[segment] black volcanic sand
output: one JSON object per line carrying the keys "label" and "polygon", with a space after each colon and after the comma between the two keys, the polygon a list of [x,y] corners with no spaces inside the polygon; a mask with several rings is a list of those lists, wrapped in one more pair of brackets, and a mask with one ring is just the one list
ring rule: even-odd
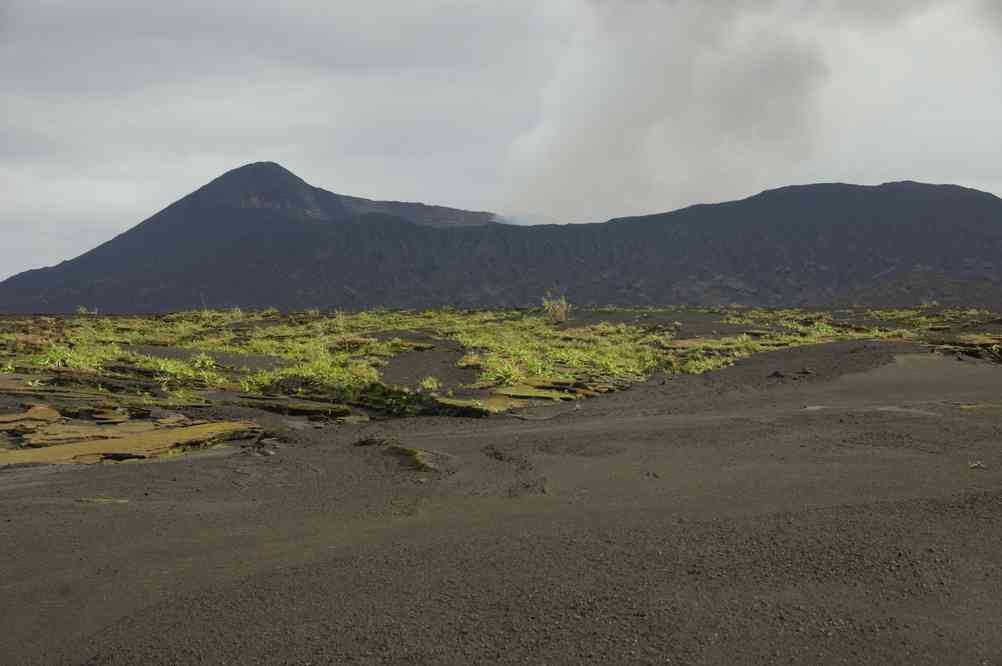
{"label": "black volcanic sand", "polygon": [[[236,448],[152,463],[19,469],[0,471],[0,539],[2,555],[0,662],[12,664],[637,663],[664,664],[991,664],[1002,659],[1002,366],[927,353],[912,345],[854,342],[777,351],[707,375],[653,379],[622,393],[523,414],[482,419],[422,418],[302,429],[280,416],[268,421],[286,440],[271,457]],[[414,470],[380,446],[354,446],[362,437],[379,437],[433,452],[438,470]]]}
{"label": "black volcanic sand", "polygon": [[416,387],[427,377],[433,377],[439,381],[443,391],[454,390],[461,394],[472,392],[461,387],[477,382],[478,369],[457,367],[457,363],[462,359],[466,352],[460,344],[454,341],[413,334],[397,336],[404,340],[433,344],[433,349],[405,352],[390,358],[385,367],[380,368],[380,374],[383,382],[389,385]]}

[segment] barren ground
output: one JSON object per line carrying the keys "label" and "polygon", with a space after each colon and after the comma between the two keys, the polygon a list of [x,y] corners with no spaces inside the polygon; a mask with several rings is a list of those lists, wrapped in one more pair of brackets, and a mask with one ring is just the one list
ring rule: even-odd
{"label": "barren ground", "polygon": [[[185,411],[206,419],[251,419],[281,441],[268,450],[234,443],[189,455],[125,464],[17,466],[0,469],[0,543],[2,547],[0,662],[14,664],[633,663],[674,664],[1002,664],[1002,366],[973,358],[935,353],[914,342],[853,340],[760,353],[704,375],[656,376],[627,390],[575,402],[542,403],[490,418],[418,417],[351,423],[320,422],[230,405]],[[437,368],[453,367],[455,349],[420,351]],[[409,355],[387,370],[405,378],[426,374]]]}

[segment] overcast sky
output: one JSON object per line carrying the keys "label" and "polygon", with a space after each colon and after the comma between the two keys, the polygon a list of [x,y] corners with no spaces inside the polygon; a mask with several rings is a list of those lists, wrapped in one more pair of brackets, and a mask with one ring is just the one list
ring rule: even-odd
{"label": "overcast sky", "polygon": [[276,160],[311,183],[341,193],[586,222],[741,197],[778,185],[821,181],[872,183],[906,179],[957,183],[1002,194],[1002,2],[996,0],[286,0],[280,3],[249,0],[147,2],[142,0],[0,0],[0,277],[70,258],[117,234],[229,169],[251,161]]}

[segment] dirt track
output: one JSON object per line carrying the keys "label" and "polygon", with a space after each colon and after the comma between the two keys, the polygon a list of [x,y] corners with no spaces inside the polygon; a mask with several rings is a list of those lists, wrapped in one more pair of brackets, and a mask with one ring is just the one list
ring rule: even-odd
{"label": "dirt track", "polygon": [[[272,457],[222,450],[164,462],[92,467],[12,469],[0,472],[0,540],[2,551],[0,663],[139,664],[176,663],[632,663],[727,664],[756,663],[991,664],[1002,662],[1002,366],[927,354],[912,346],[853,342],[761,354],[709,375],[652,380],[622,393],[490,419],[422,418],[314,428],[289,417],[268,416],[265,425],[288,439]],[[438,471],[413,470],[375,447],[353,446],[367,435],[434,452]]]}

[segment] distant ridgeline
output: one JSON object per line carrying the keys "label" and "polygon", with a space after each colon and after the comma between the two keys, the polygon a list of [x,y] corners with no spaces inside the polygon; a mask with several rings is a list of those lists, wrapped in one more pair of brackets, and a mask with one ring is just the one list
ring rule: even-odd
{"label": "distant ridgeline", "polygon": [[71,312],[82,306],[106,313],[163,312],[199,308],[420,308],[433,306],[482,307],[538,305],[545,292],[556,292],[581,305],[747,304],[752,305],[910,305],[933,299],[945,304],[1002,307],[1002,200],[990,194],[955,186],[904,182],[868,187],[833,183],[774,189],[744,200],[593,224],[518,226],[497,223],[493,214],[410,203],[380,202],[339,195],[310,185],[275,163],[254,163],[229,172],[106,243],[59,266],[28,271],[0,283],[0,312]]}

